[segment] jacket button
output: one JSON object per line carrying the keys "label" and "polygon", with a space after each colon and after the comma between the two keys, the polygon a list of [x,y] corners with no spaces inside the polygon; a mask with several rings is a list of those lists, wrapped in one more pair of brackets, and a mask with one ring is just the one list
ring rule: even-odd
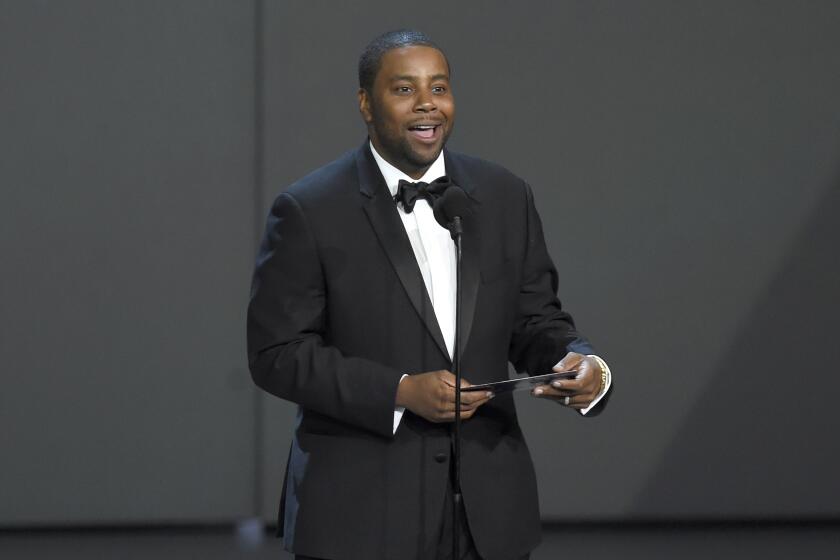
{"label": "jacket button", "polygon": [[434,460],[439,463],[444,463],[447,459],[447,455],[444,453],[438,453],[434,456]]}

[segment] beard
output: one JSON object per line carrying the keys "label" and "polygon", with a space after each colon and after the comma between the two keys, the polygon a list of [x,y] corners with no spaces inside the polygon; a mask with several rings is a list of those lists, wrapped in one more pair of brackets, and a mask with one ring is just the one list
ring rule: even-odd
{"label": "beard", "polygon": [[376,148],[381,151],[381,155],[396,167],[404,171],[418,171],[427,169],[438,158],[452,131],[452,121],[447,121],[448,125],[438,146],[433,150],[418,151],[412,144],[405,129],[391,126],[382,116],[374,105],[371,109],[373,119],[371,127],[379,144]]}

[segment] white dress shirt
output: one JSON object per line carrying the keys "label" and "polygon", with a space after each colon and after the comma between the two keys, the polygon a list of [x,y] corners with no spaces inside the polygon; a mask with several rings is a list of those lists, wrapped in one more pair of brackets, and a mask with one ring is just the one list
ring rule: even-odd
{"label": "white dress shirt", "polygon": [[[411,213],[406,213],[400,203],[398,212],[406,231],[419,267],[451,360],[453,354],[455,331],[456,281],[456,250],[449,231],[436,222],[431,206],[426,199],[418,198]],[[370,143],[371,152],[381,172],[392,197],[397,194],[399,181],[404,180],[410,182],[420,181],[429,183],[446,174],[443,151],[421,178],[415,180],[385,160]],[[580,411],[585,415],[607,392],[611,383],[611,375],[607,366],[607,382],[601,392],[586,409]],[[404,407],[395,407],[393,430],[396,432],[404,412]]]}

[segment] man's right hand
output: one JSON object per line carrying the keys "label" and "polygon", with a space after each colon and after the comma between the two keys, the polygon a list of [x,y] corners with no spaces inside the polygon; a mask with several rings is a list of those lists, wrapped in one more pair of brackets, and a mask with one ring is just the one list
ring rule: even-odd
{"label": "man's right hand", "polygon": [[[396,405],[403,407],[431,422],[437,423],[455,421],[455,375],[445,370],[440,370],[411,375],[403,378],[398,387],[396,398]],[[461,392],[461,420],[470,418],[480,406],[484,404],[493,396],[492,392]],[[470,383],[462,379],[461,388],[470,387]]]}

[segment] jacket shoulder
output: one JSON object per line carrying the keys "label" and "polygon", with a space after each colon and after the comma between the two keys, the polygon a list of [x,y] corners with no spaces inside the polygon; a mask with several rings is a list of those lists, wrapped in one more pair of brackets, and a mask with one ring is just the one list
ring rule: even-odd
{"label": "jacket shoulder", "polygon": [[468,184],[461,186],[472,187],[482,201],[492,200],[502,204],[517,204],[526,199],[530,189],[526,181],[502,165],[480,158],[455,152],[449,152],[449,160],[457,177]]}
{"label": "jacket shoulder", "polygon": [[466,171],[472,174],[495,178],[497,180],[517,182],[521,183],[523,180],[507,168],[497,163],[474,156],[465,154],[459,152],[449,151],[449,155],[453,163],[460,166]]}
{"label": "jacket shoulder", "polygon": [[292,196],[297,202],[303,206],[317,205],[334,199],[342,193],[353,193],[358,191],[358,183],[354,151],[349,151],[337,159],[309,173],[296,181],[278,195],[287,194]]}

